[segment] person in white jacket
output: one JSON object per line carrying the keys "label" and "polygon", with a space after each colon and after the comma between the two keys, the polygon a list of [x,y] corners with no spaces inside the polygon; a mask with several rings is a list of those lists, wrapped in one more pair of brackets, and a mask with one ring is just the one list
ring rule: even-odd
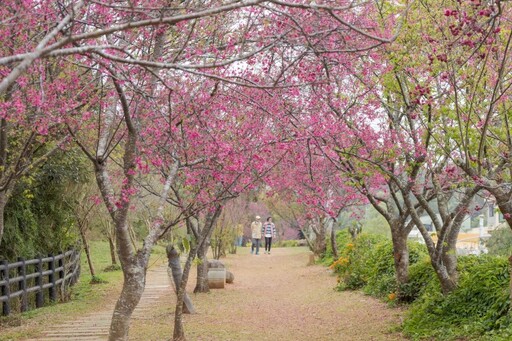
{"label": "person in white jacket", "polygon": [[256,216],[254,221],[251,224],[252,241],[251,250],[251,254],[253,254],[255,250],[257,255],[259,254],[259,250],[260,242],[262,235],[262,223],[260,220],[260,216]]}

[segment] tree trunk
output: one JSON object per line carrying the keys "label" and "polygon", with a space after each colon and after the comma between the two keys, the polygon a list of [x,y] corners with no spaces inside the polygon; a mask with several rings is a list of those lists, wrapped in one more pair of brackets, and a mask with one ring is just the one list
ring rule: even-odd
{"label": "tree trunk", "polygon": [[409,255],[407,243],[407,235],[409,234],[403,232],[402,225],[398,223],[394,223],[391,227],[391,231],[393,247],[393,256],[396,275],[397,284],[399,289],[397,294],[399,299],[402,298],[400,287],[408,282],[409,278],[408,276],[409,262]]}
{"label": "tree trunk", "polygon": [[207,253],[209,249],[212,235],[217,221],[219,216],[222,211],[222,205],[218,205],[216,209],[213,213],[211,212],[206,216],[204,226],[201,232],[201,236],[198,242],[197,256],[201,261],[198,266],[197,271],[197,281],[194,293],[209,293],[208,276],[208,264]]}
{"label": "tree trunk", "polygon": [[187,258],[184,268],[180,286],[178,288],[177,295],[177,299],[175,311],[174,329],[173,336],[173,341],[182,341],[186,340],[183,326],[183,322],[182,318],[184,305],[184,299],[186,290],[186,286],[191,268],[192,262],[196,256],[197,252],[197,246],[190,250],[190,252]]}
{"label": "tree trunk", "polygon": [[318,220],[318,227],[316,227],[316,224],[310,226],[314,234],[315,238],[313,244],[313,252],[317,257],[321,258],[324,256],[327,249],[326,234],[326,224],[325,220],[319,219]]}
{"label": "tree trunk", "polygon": [[335,259],[336,261],[339,257],[338,251],[337,248],[336,234],[335,232],[334,225],[331,229],[331,247],[334,261]]}
{"label": "tree trunk", "polygon": [[109,333],[109,341],[127,341],[131,316],[139,301],[144,291],[145,283],[145,267],[140,265],[134,258],[129,264],[123,264],[124,281],[121,294],[115,306]]}
{"label": "tree trunk", "polygon": [[79,229],[83,245],[84,245],[84,251],[85,251],[88,264],[90,271],[91,276],[94,277],[96,276],[95,271],[90,254],[90,249],[86,236],[84,229],[84,228],[80,222],[79,224]]}
{"label": "tree trunk", "polygon": [[0,192],[0,247],[2,242],[3,236],[5,223],[4,221],[5,207],[7,203],[7,193],[5,192]]}
{"label": "tree trunk", "polygon": [[308,247],[313,253],[314,247],[313,243],[310,239],[306,232],[303,228],[299,227],[299,229],[304,237],[304,238],[306,241]]}
{"label": "tree trunk", "polygon": [[[171,271],[175,289],[176,295],[180,287],[183,275],[180,262],[179,255],[175,248],[171,244],[166,248],[168,260],[168,267]],[[183,312],[186,314],[195,314],[196,311],[188,294],[185,291],[183,299]]]}
{"label": "tree trunk", "polygon": [[[180,341],[185,340],[182,318],[183,310],[183,304],[186,290],[186,286],[188,279],[192,262],[198,253],[199,248],[208,249],[209,243],[209,239],[212,233],[214,224],[216,221],[222,210],[222,205],[218,204],[213,213],[209,215],[200,234],[196,234],[197,230],[192,228],[193,224],[189,224],[190,220],[187,220],[187,226],[191,227],[197,237],[197,242],[190,252],[183,270],[183,274],[180,287],[179,287],[175,312],[175,318],[173,338],[174,341]],[[204,262],[205,266],[207,267],[207,262]]]}
{"label": "tree trunk", "polygon": [[507,192],[504,190],[495,189],[492,191],[488,188],[487,188],[494,196],[497,200],[497,204],[500,210],[509,226],[509,228],[512,228],[512,199],[511,201],[512,194],[512,190],[511,192]]}
{"label": "tree trunk", "polygon": [[113,237],[109,234],[107,238],[108,238],[109,245],[110,251],[111,261],[112,265],[117,265],[116,254],[115,249],[115,245]]}
{"label": "tree trunk", "polygon": [[443,261],[443,266],[446,270],[446,279],[441,280],[442,289],[445,294],[450,292],[456,288],[458,284],[459,277],[459,273],[457,269],[457,261],[456,248],[447,248],[443,250],[444,252],[442,259]]}
{"label": "tree trunk", "polygon": [[457,256],[457,240],[460,232],[461,226],[465,215],[460,214],[455,217],[452,222],[451,227],[445,242],[443,249],[442,261],[446,268],[447,273],[449,280],[443,288],[450,291],[454,289],[458,285],[459,277],[459,273],[457,269],[457,265],[458,261]]}
{"label": "tree trunk", "polygon": [[208,265],[207,252],[210,244],[208,238],[207,238],[199,248],[197,253],[197,257],[201,260],[197,266],[197,277],[196,286],[193,293],[209,293],[208,276]]}
{"label": "tree trunk", "polygon": [[[129,325],[131,316],[143,293],[145,284],[145,274],[147,262],[147,255],[139,254],[135,253],[131,243],[128,222],[128,210],[130,206],[130,200],[125,201],[123,208],[117,208],[110,199],[114,197],[113,192],[113,188],[105,163],[95,163],[95,174],[100,191],[110,214],[115,225],[116,246],[124,277],[122,291],[114,310],[109,332],[109,341],[123,341],[128,340]],[[131,166],[126,169],[132,169],[133,164],[129,157],[134,155],[132,148],[134,148],[134,141],[129,141],[127,149],[132,151],[129,156],[125,154],[125,163]],[[130,182],[128,180],[125,186],[129,186]],[[138,259],[140,255],[142,260]]]}
{"label": "tree trunk", "polygon": [[[512,229],[512,201],[510,200],[512,192],[508,192],[498,186],[494,187],[486,188],[496,198],[496,202],[499,208],[510,228]],[[512,256],[510,256],[509,261],[511,274],[510,281],[509,295],[511,299],[510,301],[509,312],[512,316]]]}
{"label": "tree trunk", "polygon": [[324,257],[327,250],[327,244],[326,237],[327,227],[329,223],[324,220],[325,221],[321,221],[319,230],[316,239],[317,254],[320,258]]}
{"label": "tree trunk", "polygon": [[444,296],[454,290],[457,286],[457,281],[454,280],[450,275],[447,270],[446,266],[443,264],[437,264],[433,262],[432,261],[432,265],[436,273],[438,278],[440,281],[441,289]]}

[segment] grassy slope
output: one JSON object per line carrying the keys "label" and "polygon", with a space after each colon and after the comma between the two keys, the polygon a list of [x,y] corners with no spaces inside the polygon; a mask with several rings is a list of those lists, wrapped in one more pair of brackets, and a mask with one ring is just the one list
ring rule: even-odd
{"label": "grassy slope", "polygon": [[[63,321],[76,319],[81,315],[95,310],[98,306],[102,305],[107,301],[116,300],[119,294],[121,288],[123,276],[121,270],[106,272],[102,271],[111,264],[108,242],[100,241],[91,242],[91,253],[96,274],[100,278],[106,283],[96,284],[90,284],[91,277],[84,252],[81,258],[81,274],[79,282],[72,289],[71,300],[65,303],[55,304],[50,306],[5,318],[2,318],[0,325],[0,341],[13,340],[29,337],[36,335],[57,321],[61,322]],[[161,247],[157,247],[152,256],[150,263],[151,264],[165,260],[165,250]]]}

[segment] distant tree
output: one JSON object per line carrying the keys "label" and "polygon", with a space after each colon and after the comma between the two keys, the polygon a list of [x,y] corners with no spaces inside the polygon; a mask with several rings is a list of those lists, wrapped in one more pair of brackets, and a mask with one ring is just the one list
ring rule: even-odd
{"label": "distant tree", "polygon": [[6,259],[16,259],[16,257],[31,257],[61,252],[71,246],[76,246],[79,238],[76,228],[77,222],[70,207],[64,201],[73,199],[72,193],[86,182],[87,172],[84,162],[77,150],[57,151],[47,162],[32,170],[29,175],[20,178],[13,190],[13,196],[6,206],[5,217],[6,227],[4,237],[5,244],[0,248],[0,257]]}
{"label": "distant tree", "polygon": [[508,257],[512,254],[512,232],[508,226],[503,226],[501,227],[489,232],[491,235],[491,237],[485,241],[485,246],[490,254]]}

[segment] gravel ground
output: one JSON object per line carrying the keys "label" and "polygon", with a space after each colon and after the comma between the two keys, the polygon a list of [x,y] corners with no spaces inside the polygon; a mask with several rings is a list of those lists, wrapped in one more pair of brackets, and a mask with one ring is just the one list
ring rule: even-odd
{"label": "gravel ground", "polygon": [[[406,340],[398,333],[393,331],[400,322],[402,310],[394,308],[389,308],[383,303],[357,292],[337,292],[333,290],[336,283],[336,277],[329,273],[326,268],[318,265],[308,266],[308,251],[304,248],[274,248],[271,254],[250,255],[247,248],[239,248],[237,255],[230,255],[222,260],[235,277],[234,284],[226,284],[225,289],[214,289],[208,294],[190,294],[198,314],[184,316],[185,331],[188,340],[217,340],[221,341],[234,340],[341,340]],[[151,313],[141,319],[133,320],[130,335],[130,340],[168,340],[172,337],[175,297],[170,295],[158,303]],[[195,278],[193,273],[189,280],[189,287],[191,292],[195,283]]]}

